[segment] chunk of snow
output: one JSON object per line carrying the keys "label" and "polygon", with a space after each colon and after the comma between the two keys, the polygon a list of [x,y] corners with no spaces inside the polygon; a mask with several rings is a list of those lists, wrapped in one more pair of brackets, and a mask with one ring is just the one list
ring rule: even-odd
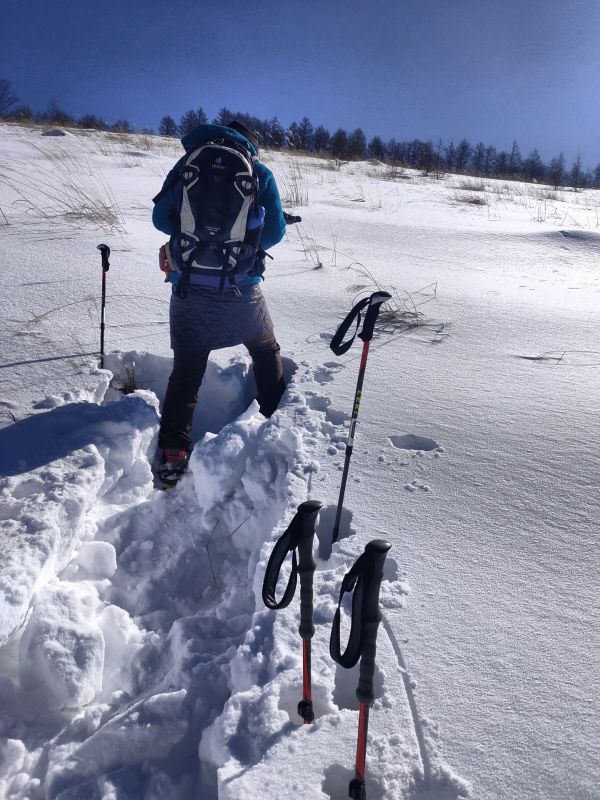
{"label": "chunk of snow", "polygon": [[21,686],[28,691],[40,695],[50,707],[78,707],[91,702],[101,689],[105,646],[103,634],[95,619],[97,598],[94,591],[81,585],[63,583],[46,585],[36,593],[32,612],[21,640],[19,657]]}

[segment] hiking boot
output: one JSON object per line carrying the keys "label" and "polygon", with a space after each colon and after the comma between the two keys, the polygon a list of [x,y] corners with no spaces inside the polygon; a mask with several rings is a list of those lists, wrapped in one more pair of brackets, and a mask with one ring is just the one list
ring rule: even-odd
{"label": "hiking boot", "polygon": [[158,472],[158,476],[163,488],[172,488],[177,482],[186,469],[190,456],[189,451],[183,449],[173,448],[166,448],[163,453]]}

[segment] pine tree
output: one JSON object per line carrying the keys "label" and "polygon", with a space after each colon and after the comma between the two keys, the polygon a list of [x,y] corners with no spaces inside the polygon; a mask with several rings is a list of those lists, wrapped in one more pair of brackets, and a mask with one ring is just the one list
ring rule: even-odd
{"label": "pine tree", "polygon": [[177,125],[175,121],[172,117],[167,115],[162,117],[159,126],[159,135],[169,137],[176,138],[178,133],[178,129]]}
{"label": "pine tree", "polygon": [[428,175],[436,166],[437,161],[435,152],[431,141],[421,143],[418,165],[425,175]]}
{"label": "pine tree", "polygon": [[289,126],[286,132],[286,136],[287,142],[289,147],[293,149],[299,149],[299,140],[298,123],[292,122]]}
{"label": "pine tree", "polygon": [[283,148],[285,144],[285,132],[280,122],[276,116],[268,122],[268,132],[267,141],[271,142],[276,148]]}
{"label": "pine tree", "polygon": [[207,121],[207,117],[202,108],[195,110],[190,110],[186,112],[181,116],[178,128],[179,135],[183,136],[188,133],[200,124],[205,124]]}
{"label": "pine tree", "polygon": [[299,148],[305,151],[309,151],[313,149],[314,143],[314,128],[308,117],[304,116],[297,127],[298,144]]}
{"label": "pine tree", "polygon": [[357,128],[348,136],[348,155],[350,159],[359,160],[365,159],[367,147],[365,135],[361,128]]}
{"label": "pine tree", "polygon": [[385,148],[384,144],[382,140],[379,136],[374,136],[371,140],[368,145],[368,155],[372,158],[382,161],[385,159]]}
{"label": "pine tree", "polygon": [[509,171],[510,155],[506,151],[502,151],[496,154],[494,167],[494,171],[497,176],[506,177],[509,175]]}
{"label": "pine tree", "polygon": [[515,177],[521,174],[523,165],[519,146],[516,141],[513,141],[511,152],[508,159],[507,172],[510,177]]}
{"label": "pine tree", "polygon": [[466,171],[470,157],[472,152],[472,148],[470,144],[466,139],[462,139],[457,146],[455,151],[454,168],[457,172],[462,172]]}
{"label": "pine tree", "polygon": [[57,105],[56,101],[52,100],[49,105],[45,113],[39,115],[40,121],[45,121],[58,126],[75,126],[75,121],[73,117]]}
{"label": "pine tree", "polygon": [[338,159],[343,159],[347,157],[348,153],[348,134],[344,129],[338,128],[331,137],[330,146],[331,151],[334,157]]}
{"label": "pine tree", "polygon": [[401,160],[400,153],[400,146],[396,139],[392,138],[386,145],[386,150],[389,157],[392,162],[398,162]]}
{"label": "pine tree", "polygon": [[523,163],[523,175],[526,180],[537,182],[542,181],[546,172],[546,167],[537,149],[534,149],[528,156]]}
{"label": "pine tree", "polygon": [[111,127],[111,131],[118,133],[133,133],[134,131],[133,127],[130,122],[126,119],[118,119]]}
{"label": "pine tree", "polygon": [[446,166],[448,170],[453,170],[455,166],[456,156],[456,149],[454,143],[450,142],[444,149],[444,158]]}
{"label": "pine tree", "polygon": [[96,116],[92,114],[84,114],[78,119],[77,123],[78,127],[82,128],[98,130],[107,130],[107,125],[103,119]]}
{"label": "pine tree", "polygon": [[483,170],[484,174],[489,175],[494,171],[496,163],[497,158],[497,154],[496,149],[492,146],[486,147],[483,162]]}
{"label": "pine tree", "polygon": [[213,121],[215,124],[224,125],[226,126],[231,121],[237,117],[230,110],[225,107],[222,107]]}
{"label": "pine tree", "polygon": [[320,152],[324,152],[329,148],[331,136],[328,130],[324,126],[320,125],[315,129],[314,134],[313,143],[315,151]]}

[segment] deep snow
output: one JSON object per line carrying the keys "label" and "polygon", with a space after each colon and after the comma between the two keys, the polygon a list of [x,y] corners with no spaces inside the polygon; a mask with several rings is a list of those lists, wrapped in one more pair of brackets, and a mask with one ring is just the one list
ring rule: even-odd
{"label": "deep snow", "polygon": [[[357,721],[356,672],[338,669],[328,655],[328,637],[341,579],[370,538],[388,538],[393,544],[387,563],[367,764],[368,798],[599,798],[600,769],[598,599],[598,461],[595,423],[600,391],[597,341],[600,243],[597,195],[489,181],[485,192],[454,176],[438,180],[367,163],[342,165],[278,154],[267,156],[289,201],[308,195],[302,221],[274,251],[264,288],[286,360],[288,388],[280,410],[267,422],[257,411],[247,356],[239,349],[215,352],[202,389],[190,473],[172,494],[154,491],[150,469],[162,395],[169,372],[168,295],[155,262],[162,236],[149,225],[150,201],[179,151],[172,141],[90,134],[40,140],[37,130],[0,125],[1,170],[0,199],[1,420],[0,439],[0,795],[9,798],[146,798],[345,797],[353,761]],[[313,664],[316,724],[304,727],[295,710],[302,691],[297,601],[276,615],[263,607],[259,590],[271,547],[307,496],[323,501],[319,533]],[[329,540],[358,365],[359,347],[335,359],[327,341],[357,295],[377,288],[394,290],[395,315],[382,319],[369,359],[340,541],[331,551]],[[100,240],[112,247],[107,306],[107,371],[97,370]],[[45,197],[26,176],[35,171],[45,177]],[[476,194],[486,206],[463,202]]]}

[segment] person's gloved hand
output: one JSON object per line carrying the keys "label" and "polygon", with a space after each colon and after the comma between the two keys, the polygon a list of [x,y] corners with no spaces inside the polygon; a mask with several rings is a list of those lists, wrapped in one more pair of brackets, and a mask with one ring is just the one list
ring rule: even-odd
{"label": "person's gloved hand", "polygon": [[169,282],[173,285],[177,284],[181,274],[179,270],[175,268],[171,256],[169,244],[168,242],[160,247],[159,252],[159,267],[161,271],[165,273],[165,282]]}
{"label": "person's gloved hand", "polygon": [[159,267],[161,271],[165,273],[165,282],[169,282],[170,278],[170,274],[172,270],[170,258],[169,247],[168,243],[161,245],[159,252]]}

